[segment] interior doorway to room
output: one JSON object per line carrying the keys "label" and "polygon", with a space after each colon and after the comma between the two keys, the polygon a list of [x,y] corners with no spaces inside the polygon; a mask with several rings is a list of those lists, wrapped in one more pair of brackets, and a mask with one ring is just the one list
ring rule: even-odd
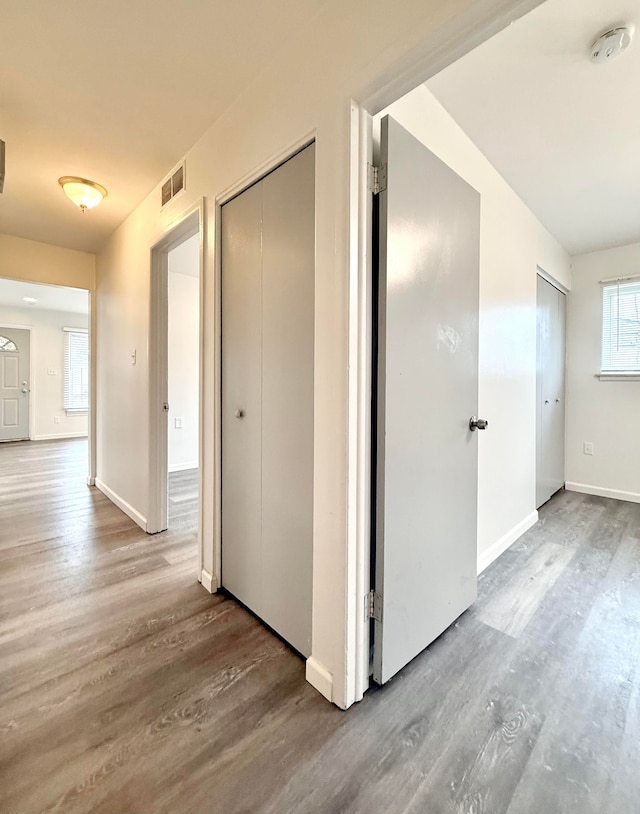
{"label": "interior doorway to room", "polygon": [[90,297],[87,290],[1,278],[0,283],[0,441],[29,444],[36,442],[56,442],[59,449],[51,460],[73,460],[79,476],[85,483],[90,470],[88,440],[91,430]]}
{"label": "interior doorway to room", "polygon": [[184,557],[198,557],[198,575],[202,569],[201,498],[202,488],[201,409],[202,387],[201,351],[202,345],[202,256],[201,209],[198,205],[152,248],[151,279],[151,310],[149,367],[150,371],[149,460],[149,506],[146,531],[156,533],[169,529],[177,533],[184,544]]}
{"label": "interior doorway to room", "polygon": [[167,433],[168,514],[167,519],[169,529],[178,529],[197,533],[199,510],[199,379],[200,355],[199,336],[200,282],[199,235],[195,234],[168,252],[167,297],[167,387],[169,407]]}

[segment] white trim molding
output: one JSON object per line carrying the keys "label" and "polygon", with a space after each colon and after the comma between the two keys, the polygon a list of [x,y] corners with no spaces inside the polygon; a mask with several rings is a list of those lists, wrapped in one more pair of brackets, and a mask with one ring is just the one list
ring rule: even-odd
{"label": "white trim molding", "polygon": [[478,556],[477,569],[479,575],[529,529],[538,521],[538,511],[534,510],[487,549]]}
{"label": "white trim molding", "polygon": [[147,530],[147,519],[109,487],[102,481],[98,477],[95,480],[95,486],[124,513],[146,532]]}
{"label": "white trim molding", "polygon": [[219,587],[217,578],[202,567],[200,575],[199,580],[202,585],[208,592],[212,594],[216,593]]}
{"label": "white trim molding", "polygon": [[567,482],[565,485],[566,490],[581,493],[602,497],[609,498],[636,503],[640,503],[640,493],[630,492],[592,485],[572,482]]}
{"label": "white trim molding", "polygon": [[31,440],[35,441],[50,440],[64,439],[79,438],[87,438],[89,433],[85,431],[83,432],[69,432],[57,434],[42,434],[33,436]]}
{"label": "white trim molding", "polygon": [[306,662],[306,680],[322,695],[329,701],[333,703],[333,675],[328,669],[311,655]]}

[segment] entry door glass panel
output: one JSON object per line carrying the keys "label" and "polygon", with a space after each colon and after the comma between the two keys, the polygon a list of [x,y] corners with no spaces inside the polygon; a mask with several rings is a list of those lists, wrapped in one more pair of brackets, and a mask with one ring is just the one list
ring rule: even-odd
{"label": "entry door glass panel", "polygon": [[30,334],[29,330],[10,328],[0,328],[0,441],[29,439],[30,364]]}
{"label": "entry door glass panel", "polygon": [[478,408],[478,343],[480,199],[478,193],[389,116],[384,118],[381,130],[381,162],[387,165],[387,188],[379,196],[380,211],[377,496],[375,586],[382,599],[382,622],[376,622],[374,644],[374,679],[383,684],[444,631],[476,598],[477,552],[477,479],[478,431],[470,432],[469,421]]}

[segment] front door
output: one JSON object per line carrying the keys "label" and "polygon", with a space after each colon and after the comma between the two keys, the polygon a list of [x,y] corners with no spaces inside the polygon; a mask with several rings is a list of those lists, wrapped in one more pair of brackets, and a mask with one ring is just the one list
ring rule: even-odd
{"label": "front door", "polygon": [[477,502],[478,430],[470,421],[478,406],[478,335],[480,195],[408,132],[387,115],[381,122],[381,163],[386,166],[386,189],[379,194],[379,254],[377,484],[375,558],[375,585],[379,606],[374,633],[374,679],[383,684],[423,650],[475,601],[477,568]]}
{"label": "front door", "polygon": [[8,328],[0,328],[0,441],[25,440],[29,438],[30,365],[30,332],[24,329]]}

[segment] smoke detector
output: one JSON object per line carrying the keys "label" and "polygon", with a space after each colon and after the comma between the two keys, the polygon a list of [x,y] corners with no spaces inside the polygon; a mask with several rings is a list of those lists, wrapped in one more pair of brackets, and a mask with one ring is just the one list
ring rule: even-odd
{"label": "smoke detector", "polygon": [[620,26],[609,29],[600,35],[591,46],[590,53],[591,61],[595,63],[604,63],[610,61],[626,50],[631,43],[634,33],[634,26]]}

